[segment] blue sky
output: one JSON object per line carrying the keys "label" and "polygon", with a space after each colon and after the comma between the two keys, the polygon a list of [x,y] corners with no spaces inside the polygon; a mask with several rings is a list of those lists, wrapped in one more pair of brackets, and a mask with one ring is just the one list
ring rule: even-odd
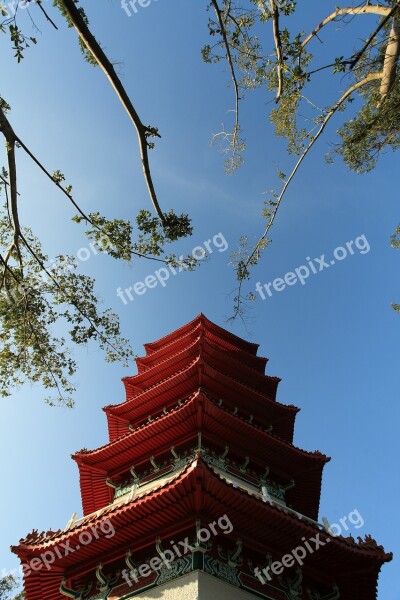
{"label": "blue sky", "polygon": [[[224,252],[215,251],[195,273],[181,273],[124,305],[116,294],[117,287],[128,288],[155,271],[158,265],[144,260],[122,265],[101,254],[81,264],[82,271],[94,276],[104,304],[116,310],[137,354],[143,354],[143,343],[159,338],[203,312],[213,321],[260,345],[260,354],[269,357],[268,373],[281,377],[278,401],[299,406],[294,444],[309,450],[318,449],[333,458],[325,469],[320,513],[333,522],[357,508],[366,523],[362,529],[351,531],[355,536],[370,533],[388,550],[397,551],[400,492],[397,473],[399,405],[398,354],[399,316],[392,311],[389,303],[400,300],[399,256],[388,244],[399,218],[396,178],[398,156],[384,155],[376,172],[363,176],[354,175],[339,161],[333,167],[324,164],[325,140],[312,152],[288,194],[272,233],[273,241],[261,263],[256,267],[249,290],[255,291],[255,282],[269,283],[324,253],[331,260],[334,249],[364,234],[371,250],[363,254],[357,252],[323,271],[251,305],[248,324],[225,322],[231,313],[234,279],[228,258],[243,233],[254,239],[264,225],[260,216],[265,191],[277,185],[276,169],[288,170],[291,162],[266,122],[271,97],[264,92],[248,98],[241,109],[248,149],[243,168],[232,177],[224,175],[222,155],[209,146],[211,134],[230,118],[226,111],[233,106],[228,71],[222,63],[212,67],[201,62],[200,49],[207,41],[207,15],[203,3],[180,0],[155,0],[128,18],[117,0],[96,5],[85,3],[94,32],[113,61],[144,122],[159,127],[162,137],[150,158],[162,208],[191,213],[195,229],[193,237],[180,243],[175,250],[184,253],[221,232],[230,247]],[[12,107],[11,119],[17,133],[51,170],[62,169],[86,212],[98,210],[110,217],[134,218],[140,208],[148,206],[134,131],[101,72],[82,62],[73,30],[54,31],[36,15],[42,33],[35,33],[39,42],[17,67],[3,35],[0,40],[3,59],[2,94]],[[26,386],[2,403],[0,427],[2,494],[0,569],[10,570],[18,564],[7,548],[34,527],[40,530],[65,526],[72,513],[81,511],[77,468],[68,455],[83,447],[93,448],[107,442],[106,423],[101,407],[124,399],[121,377],[136,371],[104,363],[102,352],[92,347],[75,351],[79,366],[75,410],[51,409],[42,402],[46,394],[41,388]],[[68,221],[72,209],[31,164],[21,155],[20,187],[22,220],[41,236],[50,256],[65,252],[73,254],[88,244],[80,227]],[[398,558],[383,568],[379,583],[379,600],[398,600]],[[316,23],[319,18],[310,0],[304,3],[304,22]],[[324,57],[338,50],[323,46]]]}

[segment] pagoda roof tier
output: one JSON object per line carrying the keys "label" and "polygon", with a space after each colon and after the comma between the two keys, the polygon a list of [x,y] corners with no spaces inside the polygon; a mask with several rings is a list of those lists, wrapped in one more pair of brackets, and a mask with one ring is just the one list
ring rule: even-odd
{"label": "pagoda roof tier", "polygon": [[202,391],[197,391],[180,406],[127,434],[95,450],[79,452],[72,456],[80,466],[82,501],[85,514],[101,508],[110,501],[110,491],[106,481],[106,476],[113,478],[129,473],[129,469],[133,464],[136,470],[149,463],[149,457],[163,456],[169,453],[172,446],[178,449],[186,444],[196,444],[197,436],[201,431],[203,442],[212,444],[223,451],[225,445],[231,447],[234,454],[242,461],[247,457],[262,473],[267,465],[271,472],[286,481],[295,480],[295,486],[290,495],[290,500],[297,510],[315,518],[318,511],[323,466],[330,459],[318,452],[308,452],[300,449],[257,426],[250,423],[218,405]]}
{"label": "pagoda roof tier", "polygon": [[[190,521],[199,518],[202,524],[210,523],[219,515],[228,515],[234,530],[224,538],[232,540],[242,539],[244,548],[250,548],[262,558],[267,552],[273,552],[273,558],[278,559],[301,543],[303,537],[311,538],[317,532],[325,547],[307,555],[302,568],[305,573],[317,573],[319,582],[335,580],[340,588],[340,600],[363,600],[375,597],[377,576],[383,563],[393,557],[369,537],[356,543],[353,538],[329,537],[320,524],[306,519],[284,507],[263,502],[260,494],[235,487],[223,478],[198,455],[173,478],[141,493],[139,488],[136,497],[108,507],[79,521],[68,530],[39,534],[36,530],[11,549],[25,563],[49,550],[55,558],[49,573],[46,569],[33,571],[25,579],[25,600],[64,600],[58,589],[63,578],[78,580],[92,575],[100,561],[106,567],[123,559],[128,548],[135,553],[154,545],[158,535],[165,541],[187,528]],[[105,521],[112,525],[114,532],[113,537],[93,536],[93,530],[99,531]],[[80,542],[84,531],[93,539],[90,544],[84,545]],[[61,553],[59,549],[68,546],[73,552]]]}
{"label": "pagoda roof tier", "polygon": [[184,336],[199,325],[204,330],[214,334],[217,338],[221,338],[227,341],[234,348],[256,355],[259,345],[254,343],[249,342],[229,332],[213,323],[200,313],[195,319],[160,339],[150,343],[144,344],[147,354],[149,355],[171,344],[178,339]]}
{"label": "pagoda roof tier", "polygon": [[153,412],[152,415],[148,415],[140,420],[135,422],[135,426],[128,424],[126,420],[113,417],[112,426],[112,431],[109,437],[109,441],[112,442],[148,423],[153,421],[161,417],[177,407],[182,405],[196,393],[200,389],[206,393],[207,397],[214,401],[214,403],[224,407],[232,412],[245,421],[252,423],[265,430],[273,433],[277,437],[291,443],[288,438],[281,435],[277,435],[276,431],[280,430],[282,423],[278,425],[276,430],[272,425],[267,425],[260,420],[254,419],[254,414],[250,414],[246,407],[233,407],[232,403],[227,404],[217,395],[210,392],[205,388],[200,387],[178,400],[169,404],[168,409],[164,407]]}
{"label": "pagoda roof tier", "polygon": [[186,333],[169,344],[160,348],[145,356],[136,359],[138,373],[142,373],[172,356],[176,354],[181,350],[188,347],[200,336],[214,346],[219,348],[228,356],[234,358],[243,365],[246,365],[259,372],[264,373],[268,359],[264,357],[260,357],[241,348],[235,345],[231,341],[221,334],[217,333],[215,329],[211,330],[200,320],[195,326]]}
{"label": "pagoda roof tier", "polygon": [[110,440],[114,439],[128,430],[129,423],[135,425],[142,422],[150,415],[156,414],[176,403],[178,399],[185,398],[201,387],[211,394],[220,398],[229,406],[246,411],[249,416],[253,415],[255,421],[267,426],[272,425],[276,434],[290,442],[292,442],[295,417],[299,409],[294,406],[281,404],[264,393],[243,383],[237,379],[213,366],[202,356],[194,359],[190,364],[179,371],[140,393],[135,397],[120,404],[107,406],[103,409],[107,415]]}
{"label": "pagoda roof tier", "polygon": [[156,384],[170,375],[186,367],[197,357],[203,356],[208,363],[234,377],[239,375],[240,381],[264,393],[273,399],[275,399],[280,378],[266,375],[241,362],[238,354],[233,356],[214,344],[200,332],[194,340],[188,340],[184,347],[178,351],[165,357],[147,370],[137,375],[123,378],[123,382],[125,386],[127,399],[131,399],[146,389]]}

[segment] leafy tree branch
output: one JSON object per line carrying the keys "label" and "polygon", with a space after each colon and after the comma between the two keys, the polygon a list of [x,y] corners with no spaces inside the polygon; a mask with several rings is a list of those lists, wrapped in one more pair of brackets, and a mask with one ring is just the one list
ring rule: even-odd
{"label": "leafy tree branch", "polygon": [[[314,135],[310,136],[310,140],[300,156],[290,174],[285,180],[281,190],[279,194],[273,196],[273,199],[269,201],[269,207],[265,209],[264,214],[268,219],[267,224],[261,236],[253,248],[243,261],[241,257],[235,265],[236,275],[239,283],[236,295],[234,301],[234,312],[232,318],[243,315],[244,309],[244,301],[242,291],[244,283],[250,276],[250,271],[251,267],[258,263],[262,252],[267,246],[270,241],[267,236],[274,223],[283,199],[291,182],[294,178],[302,163],[312,148],[324,131],[328,123],[333,116],[343,105],[348,98],[358,89],[374,81],[381,79],[382,73],[371,73],[363,80],[352,85],[328,111],[323,118],[318,130]],[[251,297],[246,298],[251,300],[255,298]]]}
{"label": "leafy tree branch", "polygon": [[[286,2],[252,0],[248,2],[226,2],[230,13],[245,14],[244,22],[234,35],[229,30],[225,37],[231,49],[232,62],[242,77],[236,75],[243,89],[265,86],[275,94],[276,107],[269,113],[277,136],[287,138],[289,153],[298,157],[288,177],[280,171],[279,176],[284,182],[280,191],[274,194],[262,212],[267,221],[265,228],[255,245],[249,248],[246,236],[242,237],[238,251],[231,257],[239,286],[235,291],[233,318],[243,315],[247,299],[255,299],[252,294],[243,295],[243,287],[269,242],[268,236],[288,188],[298,172],[302,163],[315,143],[323,134],[328,123],[334,114],[347,111],[357,92],[360,104],[356,116],[346,120],[338,130],[342,142],[334,145],[334,150],[326,155],[328,161],[332,161],[332,154],[341,155],[350,168],[362,173],[374,167],[382,150],[387,147],[397,149],[400,144],[400,88],[398,73],[400,53],[400,1],[387,0],[387,6],[367,3],[359,6],[337,7],[305,36],[302,32],[293,34],[289,28],[282,28],[281,18],[290,17],[301,10],[295,0]],[[348,16],[357,18],[363,14],[379,19],[360,48],[350,57],[339,56],[328,64],[311,69],[308,67],[314,58],[307,50],[310,43],[328,24]],[[319,110],[317,104],[309,98],[306,89],[312,78],[332,68],[334,74],[348,74],[354,79],[336,103]],[[262,24],[270,22],[275,58],[259,42]],[[246,39],[256,40],[246,55],[243,49],[243,28],[246,32]],[[314,123],[312,128],[300,125],[301,121]],[[244,9],[245,4],[256,7]]]}
{"label": "leafy tree branch", "polygon": [[[56,259],[56,264],[49,267],[49,258],[44,254],[40,242],[29,229],[20,225],[17,162],[17,149],[24,151],[50,181],[66,196],[77,212],[73,220],[87,225],[86,235],[113,258],[130,261],[134,256],[173,265],[183,265],[188,269],[194,269],[198,262],[190,256],[177,258],[174,254],[165,255],[165,246],[193,232],[188,214],[176,215],[173,210],[163,214],[159,205],[152,181],[147,151],[154,146],[148,139],[158,135],[157,129],[143,125],[110,62],[88,28],[88,21],[84,11],[73,2],[55,0],[55,4],[80,35],[81,47],[87,60],[103,69],[136,128],[140,147],[144,174],[157,217],[153,217],[149,211],[142,209],[135,220],[139,234],[137,241],[132,240],[133,227],[130,221],[119,219],[108,220],[97,212],[87,214],[73,197],[71,184],[66,185],[64,175],[58,170],[52,174],[15,132],[7,116],[10,106],[0,97],[0,130],[6,143],[7,169],[3,169],[0,179],[0,189],[5,195],[4,211],[0,215],[0,246],[6,249],[0,253],[0,320],[2,327],[0,338],[0,395],[10,395],[14,387],[27,381],[38,382],[56,394],[46,400],[50,403],[72,406],[74,387],[71,380],[77,368],[66,339],[54,336],[53,327],[62,321],[68,326],[70,343],[81,345],[94,340],[106,353],[106,359],[127,364],[134,357],[127,340],[121,337],[118,317],[109,310],[100,311],[100,300],[94,291],[94,280],[87,276],[76,273],[77,263],[71,256],[59,255]],[[29,47],[28,38],[23,35],[16,22],[16,13],[11,17],[3,13],[6,18],[0,26],[4,33],[8,24],[18,63],[23,57],[23,51]],[[49,23],[56,25],[43,8],[39,7]]]}

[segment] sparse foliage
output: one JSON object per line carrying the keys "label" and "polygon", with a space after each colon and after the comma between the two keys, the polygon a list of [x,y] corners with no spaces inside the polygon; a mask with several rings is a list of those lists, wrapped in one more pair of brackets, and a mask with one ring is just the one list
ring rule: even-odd
{"label": "sparse foliage", "polygon": [[16,595],[13,594],[20,586],[18,579],[13,575],[8,575],[0,579],[0,600],[24,600],[24,593],[20,592]]}
{"label": "sparse foliage", "polygon": [[[337,138],[332,140],[333,149],[325,155],[328,162],[333,162],[335,156],[341,156],[349,168],[362,174],[375,167],[380,154],[386,149],[398,150],[400,140],[400,81],[398,70],[400,51],[400,1],[389,0],[379,3],[368,2],[344,7],[332,5],[331,10],[321,22],[314,23],[313,11],[309,12],[310,29],[308,34],[296,29],[296,16],[304,9],[298,1],[266,0],[233,1],[229,0],[211,0],[210,6],[220,18],[209,20],[209,31],[214,44],[206,44],[202,51],[203,59],[209,63],[227,60],[234,85],[237,107],[234,113],[236,117],[230,135],[224,131],[217,135],[226,142],[225,151],[229,156],[227,171],[231,172],[241,164],[244,145],[234,134],[243,129],[239,119],[239,103],[249,91],[262,87],[274,93],[275,106],[268,112],[277,136],[286,139],[288,153],[295,157],[293,168],[288,174],[277,171],[282,184],[266,201],[262,212],[266,222],[262,234],[256,243],[244,248],[242,239],[239,252],[241,259],[233,258],[238,284],[233,317],[243,315],[245,299],[254,300],[254,294],[244,295],[244,284],[250,277],[252,267],[257,264],[269,242],[269,233],[286,192],[303,161],[323,133],[332,117],[341,113]],[[353,24],[367,19],[370,24],[370,34],[355,47],[352,55],[335,56],[341,44],[346,48],[346,40],[342,31],[336,31],[337,40],[329,64],[321,63],[319,50],[326,27],[339,21],[345,31],[345,18],[351,18]],[[336,77],[338,96],[329,103],[323,86],[314,86],[323,76]],[[359,40],[352,30],[352,39]]]}

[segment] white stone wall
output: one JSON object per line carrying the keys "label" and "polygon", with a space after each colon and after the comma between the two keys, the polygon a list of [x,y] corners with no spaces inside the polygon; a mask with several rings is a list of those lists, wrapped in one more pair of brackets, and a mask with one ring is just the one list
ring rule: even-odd
{"label": "white stone wall", "polygon": [[250,600],[256,597],[252,594],[248,593],[220,580],[205,573],[198,572],[199,580],[199,588],[200,592],[197,600]]}
{"label": "white stone wall", "polygon": [[143,600],[249,600],[254,599],[254,596],[216,578],[202,572],[196,571],[140,594],[134,597]]}

